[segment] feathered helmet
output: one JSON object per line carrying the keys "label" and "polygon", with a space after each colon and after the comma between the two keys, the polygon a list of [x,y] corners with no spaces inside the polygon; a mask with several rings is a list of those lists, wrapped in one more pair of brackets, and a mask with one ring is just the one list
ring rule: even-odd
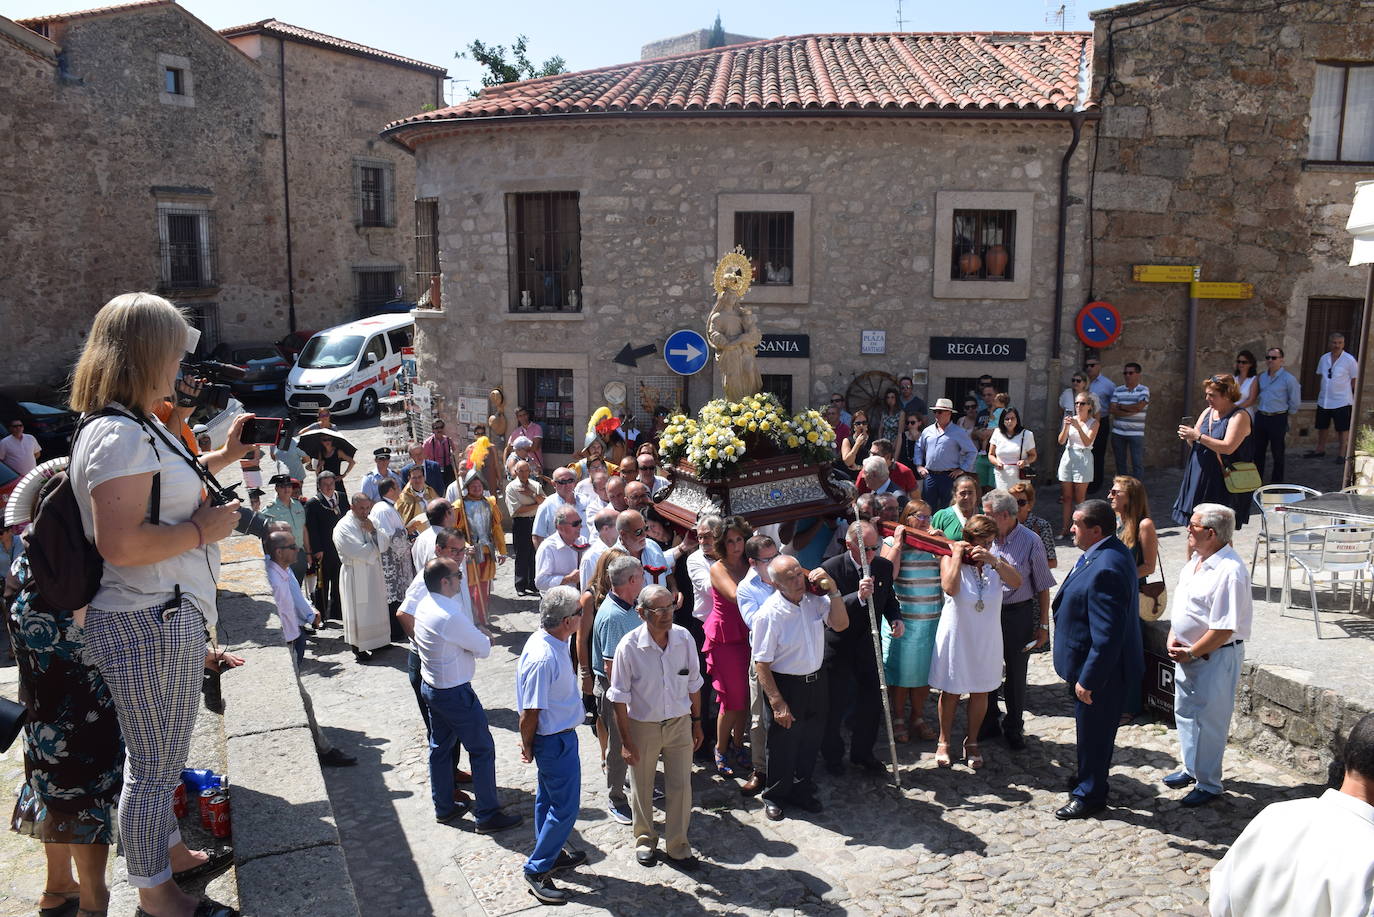
{"label": "feathered helmet", "polygon": [[[490,454],[492,445],[488,437],[482,436],[476,439],[471,448],[466,464],[466,470],[462,482],[465,489],[474,478],[481,478],[480,470]],[[485,489],[486,483],[483,479],[483,485]]]}
{"label": "feathered helmet", "polygon": [[587,426],[583,449],[588,449],[596,439],[600,438],[604,441],[621,426],[621,420],[613,414],[609,407],[601,406],[590,417]]}

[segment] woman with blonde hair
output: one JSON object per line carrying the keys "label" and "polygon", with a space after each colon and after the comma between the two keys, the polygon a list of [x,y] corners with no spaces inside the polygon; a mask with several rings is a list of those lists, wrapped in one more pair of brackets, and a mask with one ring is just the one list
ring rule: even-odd
{"label": "woman with blonde hair", "polygon": [[1063,448],[1058,469],[1058,477],[1061,483],[1063,514],[1060,538],[1070,537],[1073,508],[1085,500],[1088,486],[1094,479],[1093,445],[1100,430],[1096,399],[1088,391],[1078,391],[1073,398],[1074,413],[1066,415],[1063,419],[1057,441]]}
{"label": "woman with blonde hair", "polygon": [[[156,917],[233,911],[196,900],[177,887],[175,876],[214,867],[205,855],[190,852],[181,842],[172,808],[172,792],[185,765],[197,711],[203,670],[210,664],[235,665],[243,660],[206,651],[205,635],[216,623],[217,542],[232,534],[239,517],[237,500],[218,507],[202,497],[203,483],[192,458],[153,413],[174,391],[183,353],[193,349],[197,335],[172,303],[147,292],[117,295],[98,312],[73,376],[71,406],[91,417],[73,442],[69,473],[84,529],[105,561],[99,587],[85,612],[86,659],[105,678],[127,746],[126,778],[118,809],[120,837],[127,863],[129,884],[137,888],[142,912]],[[248,415],[242,415],[231,425],[224,448],[200,456],[199,462],[212,473],[230,465],[249,449],[239,438]]]}
{"label": "woman with blonde hair", "polygon": [[1224,469],[1232,462],[1249,460],[1252,425],[1249,414],[1237,405],[1241,398],[1240,388],[1233,376],[1217,373],[1204,382],[1204,394],[1208,405],[1193,426],[1180,425],[1177,429],[1179,438],[1192,446],[1177,498],[1172,509],[1173,518],[1179,525],[1188,525],[1194,507],[1201,503],[1215,503],[1231,507],[1235,512],[1237,530],[1248,520],[1252,504],[1252,493],[1231,494],[1226,487]]}
{"label": "woman with blonde hair", "polygon": [[960,694],[968,694],[967,721],[968,730],[961,757],[971,769],[980,769],[984,763],[976,740],[988,706],[988,693],[997,689],[1002,682],[1003,654],[1001,619],[1003,583],[1013,590],[1019,587],[1022,579],[1018,570],[990,550],[998,529],[992,517],[978,513],[963,526],[963,540],[953,543],[951,555],[941,558],[941,584],[944,594],[942,611],[936,633],[930,671],[930,685],[941,692],[939,703],[939,738],[935,758],[938,768],[952,765],[949,744]]}
{"label": "woman with blonde hair", "polygon": [[[1155,526],[1148,514],[1148,499],[1144,485],[1133,476],[1116,476],[1108,495],[1108,500],[1118,518],[1117,536],[1129,548],[1137,566],[1138,586],[1142,588],[1158,563],[1158,538]],[[1144,709],[1140,681],[1131,681],[1126,685],[1126,700],[1120,723],[1125,724]]]}

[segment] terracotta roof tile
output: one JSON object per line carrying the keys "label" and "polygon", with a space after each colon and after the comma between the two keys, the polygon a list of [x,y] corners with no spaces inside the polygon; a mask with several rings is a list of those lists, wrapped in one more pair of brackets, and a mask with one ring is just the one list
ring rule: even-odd
{"label": "terracotta roof tile", "polygon": [[147,7],[171,5],[172,0],[138,0],[134,2],[107,6],[72,12],[17,19],[13,21],[30,29],[34,27],[52,23],[61,22],[113,13],[125,12]]}
{"label": "terracotta roof tile", "polygon": [[821,113],[881,110],[933,113],[941,111],[1070,112],[1088,106],[1081,94],[1080,73],[1091,61],[1091,32],[1018,33],[933,33],[821,34],[779,38],[489,87],[477,97],[443,109],[395,122],[387,130],[426,122],[547,114],[731,111],[795,110]]}
{"label": "terracotta roof tile", "polygon": [[446,74],[445,68],[395,54],[273,19],[267,19],[255,23],[219,30],[219,34],[229,39],[243,35],[262,33],[324,47],[347,53],[368,57],[438,74]]}

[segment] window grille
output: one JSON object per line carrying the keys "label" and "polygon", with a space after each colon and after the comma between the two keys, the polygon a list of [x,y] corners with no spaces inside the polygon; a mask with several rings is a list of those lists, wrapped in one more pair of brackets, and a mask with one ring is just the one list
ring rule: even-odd
{"label": "window grille", "polygon": [[769,285],[792,285],[794,263],[794,214],[789,212],[736,211],[735,216],[735,245],[742,247],[753,267],[753,283]]}
{"label": "window grille", "polygon": [[509,307],[512,312],[548,311],[581,312],[580,215],[578,192],[510,193],[506,196],[510,287]]}
{"label": "window grille", "polygon": [[[439,276],[438,201],[430,199],[415,201],[415,240],[416,288],[420,299],[427,302],[431,308],[440,308],[433,281]],[[432,295],[425,301],[426,294]]]}
{"label": "window grille", "polygon": [[956,209],[953,213],[953,232],[950,256],[950,279],[958,280],[1010,281],[1014,279],[1016,264],[1015,252],[1016,210],[962,210]]}

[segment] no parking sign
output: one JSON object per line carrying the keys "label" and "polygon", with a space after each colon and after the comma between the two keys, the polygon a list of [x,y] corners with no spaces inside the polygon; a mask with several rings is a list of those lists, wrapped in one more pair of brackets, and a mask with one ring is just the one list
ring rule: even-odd
{"label": "no parking sign", "polygon": [[1114,343],[1120,336],[1122,329],[1121,317],[1116,308],[1106,301],[1095,301],[1087,304],[1078,313],[1075,324],[1077,336],[1085,345],[1095,348],[1104,348]]}

